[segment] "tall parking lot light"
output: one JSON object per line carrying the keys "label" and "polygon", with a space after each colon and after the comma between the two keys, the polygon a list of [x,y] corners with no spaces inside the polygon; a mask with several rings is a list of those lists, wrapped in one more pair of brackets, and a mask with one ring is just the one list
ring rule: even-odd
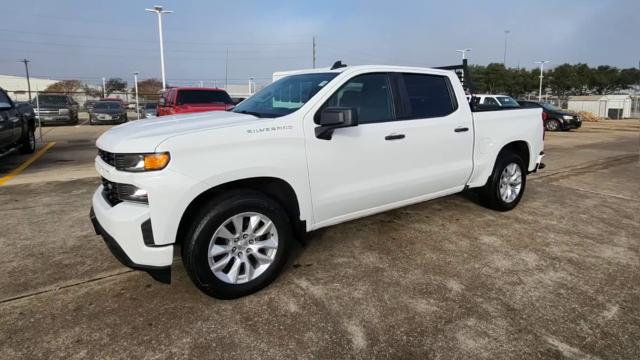
{"label": "tall parking lot light", "polygon": [[139,72],[134,72],[134,78],[135,90],[136,110],[137,118],[139,121],[140,117],[139,97],[138,95],[138,78]]}
{"label": "tall parking lot light", "polygon": [[[461,53],[462,59],[462,63],[464,64],[466,57],[466,53],[471,51],[473,49],[467,48],[465,49],[458,49],[454,51]],[[464,71],[462,71],[461,80],[464,84]]]}
{"label": "tall parking lot light", "polygon": [[162,15],[165,14],[174,13],[171,11],[163,10],[163,6],[156,5],[151,9],[145,9],[145,11],[153,12],[157,14],[158,18],[158,26],[160,46],[161,73],[162,81],[162,89],[165,90],[166,88],[165,74],[164,57],[163,43],[162,20]]}
{"label": "tall parking lot light", "polygon": [[102,86],[103,94],[103,98],[106,98],[106,86],[105,82],[106,80],[103,76],[102,81]]}
{"label": "tall parking lot light", "polygon": [[539,92],[538,101],[542,101],[542,90],[543,74],[544,64],[548,63],[551,61],[549,60],[543,60],[541,61],[536,61],[535,63],[540,65],[540,74],[539,79],[540,77],[539,88]]}

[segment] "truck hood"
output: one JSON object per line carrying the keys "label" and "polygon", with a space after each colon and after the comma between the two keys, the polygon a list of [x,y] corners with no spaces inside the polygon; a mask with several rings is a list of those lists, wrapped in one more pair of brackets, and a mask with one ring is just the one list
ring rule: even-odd
{"label": "truck hood", "polygon": [[247,124],[253,121],[259,122],[263,120],[250,115],[221,111],[169,116],[135,121],[114,127],[100,136],[96,142],[97,147],[108,152],[119,153],[135,153],[154,152],[157,146],[168,138],[188,133]]}

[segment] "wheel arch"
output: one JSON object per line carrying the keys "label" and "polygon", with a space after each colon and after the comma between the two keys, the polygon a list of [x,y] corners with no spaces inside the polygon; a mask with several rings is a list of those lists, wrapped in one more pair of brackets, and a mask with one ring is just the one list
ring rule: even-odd
{"label": "wheel arch", "polygon": [[494,162],[494,168],[497,160],[503,153],[508,151],[512,152],[521,157],[526,167],[525,171],[529,170],[531,157],[529,144],[523,140],[516,140],[518,141],[513,141],[504,145],[498,153]]}
{"label": "wheel arch", "polygon": [[294,233],[297,237],[306,231],[306,224],[305,220],[300,219],[300,205],[298,197],[293,187],[286,181],[280,178],[274,177],[251,177],[232,181],[217,185],[202,192],[191,201],[183,213],[180,220],[176,236],[175,243],[181,243],[186,236],[192,219],[201,206],[222,192],[235,189],[248,189],[260,192],[278,202],[286,212],[292,224]]}

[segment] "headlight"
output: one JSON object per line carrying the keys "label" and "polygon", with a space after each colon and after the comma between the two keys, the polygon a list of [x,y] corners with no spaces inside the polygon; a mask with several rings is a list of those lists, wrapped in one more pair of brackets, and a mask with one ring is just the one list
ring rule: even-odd
{"label": "headlight", "polygon": [[568,120],[572,120],[574,117],[570,115],[563,115],[563,119]]}
{"label": "headlight", "polygon": [[65,115],[69,114],[69,109],[59,109],[59,114],[61,115]]}
{"label": "headlight", "polygon": [[116,167],[118,170],[134,172],[153,171],[164,169],[170,161],[170,157],[168,152],[162,152],[164,153],[141,154],[117,154]]}

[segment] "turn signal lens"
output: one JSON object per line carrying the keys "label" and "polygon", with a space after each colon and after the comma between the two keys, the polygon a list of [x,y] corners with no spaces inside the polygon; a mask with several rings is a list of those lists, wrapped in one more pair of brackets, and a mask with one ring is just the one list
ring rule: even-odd
{"label": "turn signal lens", "polygon": [[168,151],[163,153],[151,154],[144,154],[144,171],[160,170],[166,167],[169,162],[170,158]]}

